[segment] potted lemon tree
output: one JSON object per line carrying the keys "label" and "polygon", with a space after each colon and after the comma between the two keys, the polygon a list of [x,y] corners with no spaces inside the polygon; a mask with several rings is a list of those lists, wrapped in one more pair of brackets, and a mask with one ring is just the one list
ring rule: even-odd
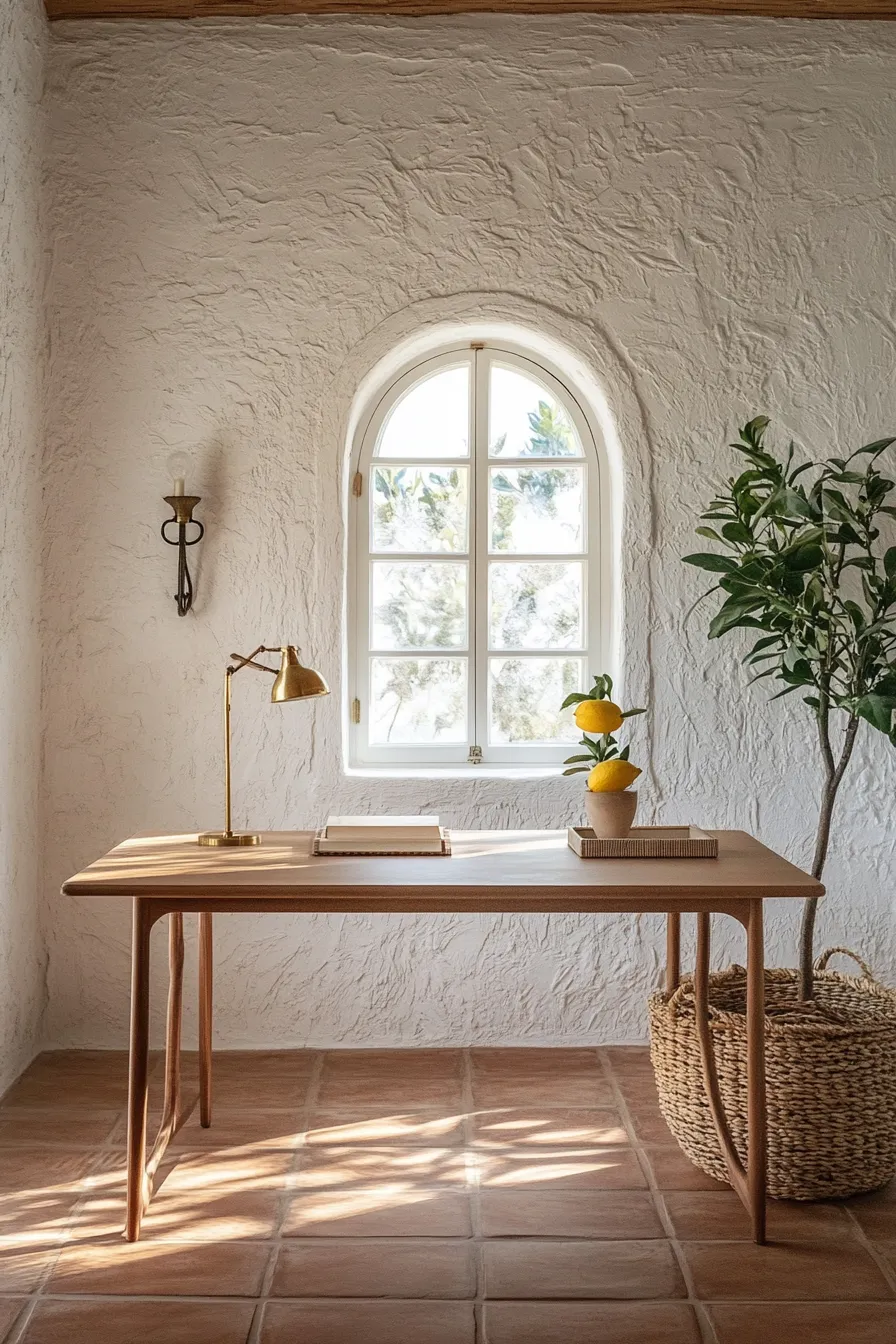
{"label": "potted lemon tree", "polygon": [[[765,444],[766,417],[745,424],[735,448],[744,466],[712,499],[696,532],[718,548],[684,557],[686,563],[712,574],[723,600],[707,628],[711,640],[746,631],[753,641],[744,658],[754,680],[770,678],[781,685],[775,697],[800,694],[817,744],[820,794],[812,873],[823,877],[838,796],[861,730],[870,727],[896,746],[896,547],[885,540],[896,536],[896,482],[880,468],[894,437],[862,446],[849,455],[797,462],[794,444],[778,455]],[[842,1196],[879,1187],[896,1175],[896,995],[866,974],[859,978],[827,970],[828,954],[814,962],[815,899],[804,908],[797,969],[769,969],[766,980],[769,1149],[769,1191],[779,1197],[804,1199]],[[725,1179],[725,1168],[702,1090],[691,981],[687,980],[672,995],[655,994],[650,1002],[651,1046],[662,1108],[670,1127],[689,1156],[712,1175]],[[722,1091],[736,1145],[742,1152],[745,1135],[745,982],[741,967],[711,976],[712,1029]]]}
{"label": "potted lemon tree", "polygon": [[591,690],[586,693],[574,692],[563,701],[562,710],[575,705],[575,723],[584,732],[580,744],[587,750],[567,758],[565,774],[588,773],[584,803],[587,816],[596,838],[625,838],[629,833],[637,810],[638,794],[629,788],[642,772],[629,760],[630,746],[620,747],[615,736],[626,720],[644,713],[642,708],[623,710],[610,698],[614,683],[609,675],[596,675]]}

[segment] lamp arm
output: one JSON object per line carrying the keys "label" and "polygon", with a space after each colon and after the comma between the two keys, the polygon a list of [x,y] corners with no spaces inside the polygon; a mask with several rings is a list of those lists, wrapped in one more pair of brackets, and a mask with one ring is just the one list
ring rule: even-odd
{"label": "lamp arm", "polygon": [[230,657],[237,665],[229,669],[231,676],[244,667],[251,667],[256,670],[277,675],[278,670],[254,661],[258,653],[269,651],[274,651],[262,645],[257,647],[251,654],[247,656],[231,653]]}

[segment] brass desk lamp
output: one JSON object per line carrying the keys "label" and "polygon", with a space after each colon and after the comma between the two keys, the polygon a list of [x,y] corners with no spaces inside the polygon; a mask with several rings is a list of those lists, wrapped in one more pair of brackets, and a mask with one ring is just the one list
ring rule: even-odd
{"label": "brass desk lamp", "polygon": [[[221,832],[209,832],[198,835],[198,844],[205,846],[252,846],[261,842],[258,833],[235,833],[232,829],[231,786],[231,684],[233,675],[246,666],[275,676],[271,697],[273,704],[318,697],[329,694],[329,688],[319,673],[300,664],[297,647],[289,645],[278,647],[260,646],[247,656],[231,654],[234,665],[228,665],[225,672],[224,693],[225,801],[225,829]],[[264,652],[281,652],[281,664],[279,670],[255,661],[257,655]]]}

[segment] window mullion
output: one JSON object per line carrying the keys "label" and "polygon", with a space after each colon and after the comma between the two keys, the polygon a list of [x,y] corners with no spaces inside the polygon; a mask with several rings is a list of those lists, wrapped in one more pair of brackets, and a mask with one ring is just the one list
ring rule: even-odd
{"label": "window mullion", "polygon": [[474,686],[474,713],[472,725],[471,745],[478,745],[486,753],[488,741],[487,709],[488,643],[488,438],[489,410],[488,403],[489,357],[483,349],[473,349],[473,434],[472,438],[473,506],[473,543],[471,549],[471,587],[474,623],[471,642],[471,657]]}

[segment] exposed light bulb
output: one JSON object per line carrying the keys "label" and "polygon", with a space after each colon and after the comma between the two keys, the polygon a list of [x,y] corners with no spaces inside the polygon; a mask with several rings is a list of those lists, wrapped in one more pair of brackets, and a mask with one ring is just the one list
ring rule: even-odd
{"label": "exposed light bulb", "polygon": [[189,456],[184,451],[178,451],[171,454],[167,460],[167,467],[174,481],[173,495],[182,497],[185,493],[185,482],[187,470],[190,464]]}

